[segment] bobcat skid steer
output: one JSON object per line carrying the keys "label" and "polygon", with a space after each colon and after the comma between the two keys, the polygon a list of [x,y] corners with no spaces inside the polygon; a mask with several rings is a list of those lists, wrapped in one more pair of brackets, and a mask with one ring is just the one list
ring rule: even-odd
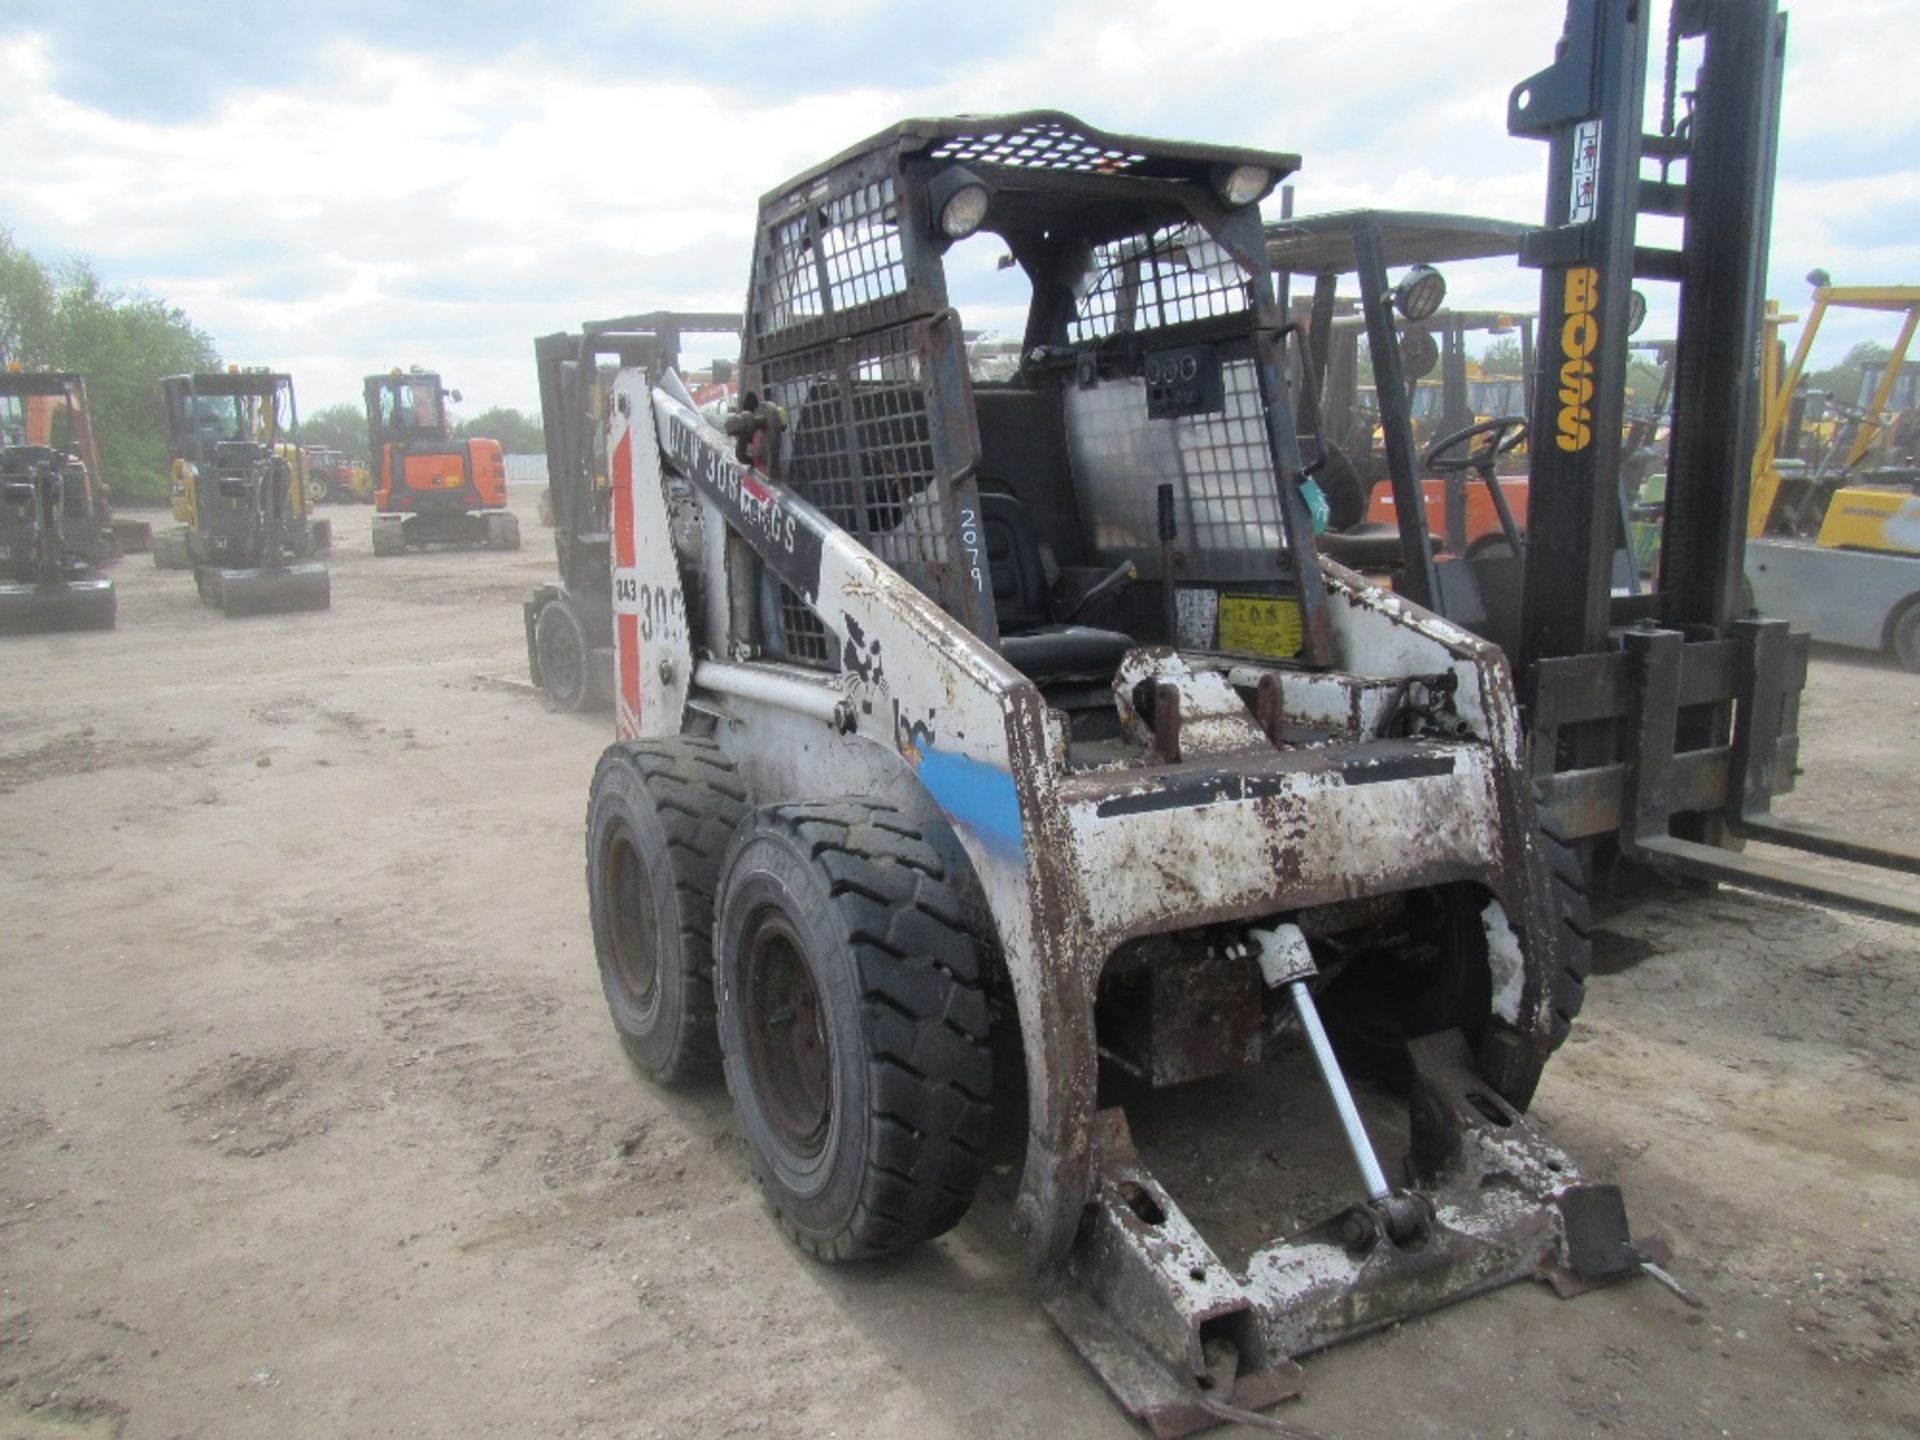
{"label": "bobcat skid steer", "polygon": [[[721,1065],[753,1166],[783,1229],[822,1261],[869,1257],[927,1240],[960,1221],[980,1182],[995,1091],[988,1022],[1016,1028],[1026,1081],[1026,1154],[1015,1210],[1053,1317],[1126,1408],[1159,1435],[1179,1435],[1266,1407],[1300,1388],[1295,1357],[1525,1276],[1575,1289],[1638,1269],[1618,1189],[1591,1183],[1522,1113],[1580,1001],[1589,926],[1577,863],[1539,823],[1523,773],[1510,673],[1498,650],[1315,554],[1258,203],[1298,162],[1287,155],[1105,134],[1061,113],[906,121],[764,198],[746,310],[740,404],[721,428],[699,415],[676,375],[620,374],[609,419],[618,736],[597,765],[589,808],[587,881],[602,981],[617,1030],[640,1068],[662,1081]],[[1123,1108],[1101,1106],[1103,1074],[1155,1086],[1199,1081],[1305,1048],[1324,1087],[1291,1103],[1337,1114],[1353,1170],[1348,1204],[1229,1267],[1139,1156]],[[995,384],[972,379],[948,275],[1031,284],[1018,372]],[[1405,1093],[1412,1141],[1404,1165],[1377,1154],[1346,1078],[1359,1068]]]}

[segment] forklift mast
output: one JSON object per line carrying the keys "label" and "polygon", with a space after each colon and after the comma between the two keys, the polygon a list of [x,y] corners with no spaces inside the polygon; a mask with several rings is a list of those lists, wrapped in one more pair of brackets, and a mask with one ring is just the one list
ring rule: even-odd
{"label": "forklift mast", "polygon": [[[1736,885],[1920,924],[1912,884],[1829,873],[1724,846],[1728,835],[1910,875],[1920,873],[1920,853],[1773,816],[1772,800],[1793,787],[1808,639],[1778,620],[1740,614],[1751,463],[1759,425],[1764,296],[1786,27],[1775,0],[1675,0],[1669,16],[1658,133],[1644,133],[1652,8],[1635,0],[1571,0],[1553,63],[1511,92],[1509,131],[1550,145],[1546,223],[1521,241],[1521,262],[1541,269],[1540,383],[1532,406],[1530,529],[1515,666],[1537,788],[1577,837],[1611,838],[1623,858],[1679,878]],[[1631,304],[1636,280],[1677,286],[1668,465],[1658,581],[1651,589],[1615,586]],[[1642,241],[1643,215],[1679,221],[1678,248]],[[1698,46],[1692,89],[1682,89],[1681,55]]]}
{"label": "forklift mast", "polygon": [[[1575,0],[1553,65],[1516,87],[1509,105],[1509,130],[1550,145],[1546,224],[1522,241],[1521,262],[1541,269],[1541,361],[1548,383],[1538,388],[1532,416],[1534,505],[1518,668],[1525,677],[1537,660],[1603,651],[1613,625],[1650,620],[1667,627],[1724,630],[1737,614],[1749,466],[1757,418],[1757,347],[1761,324],[1786,23],[1772,0],[1677,0],[1670,15],[1660,134],[1643,133],[1652,7],[1620,0]],[[1658,585],[1646,596],[1610,596],[1617,528],[1632,294],[1635,280],[1675,282],[1679,288],[1670,455]],[[1678,249],[1640,243],[1641,216],[1678,217],[1684,227]],[[1693,38],[1705,42],[1692,96],[1678,95],[1679,48]]]}
{"label": "forklift mast", "polygon": [[599,365],[604,360],[621,368],[641,368],[654,380],[679,367],[682,338],[691,334],[739,334],[741,322],[738,314],[660,311],[588,323],[577,333],[555,333],[534,340],[558,564],[563,584],[575,592],[609,593],[609,491],[594,483],[598,475],[591,437],[604,431],[605,415],[586,413]]}

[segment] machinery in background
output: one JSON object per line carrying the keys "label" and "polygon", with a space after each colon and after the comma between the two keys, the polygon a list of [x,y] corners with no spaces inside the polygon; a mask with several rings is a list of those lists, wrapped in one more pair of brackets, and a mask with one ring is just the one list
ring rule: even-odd
{"label": "machinery in background", "polygon": [[338,449],[314,446],[306,448],[310,495],[317,489],[316,500],[337,503],[373,503],[374,486],[370,470],[352,460]]}
{"label": "machinery in background", "polygon": [[439,374],[416,367],[404,372],[397,367],[385,374],[365,377],[364,392],[370,447],[376,479],[372,541],[374,555],[389,556],[427,545],[483,546],[491,550],[516,551],[520,544],[518,519],[507,509],[505,462],[501,444],[489,438],[454,439],[446,402],[459,400],[459,393],[443,388]]}
{"label": "machinery in background", "polygon": [[0,372],[0,631],[109,629],[117,619],[114,583],[101,570],[115,552],[84,380],[71,372],[32,372],[10,368]]}
{"label": "machinery in background", "polygon": [[[1541,270],[1541,374],[1528,419],[1530,486],[1555,502],[1531,507],[1522,553],[1434,554],[1408,417],[1386,411],[1406,389],[1383,227],[1355,227],[1352,244],[1379,394],[1400,538],[1396,589],[1500,644],[1512,662],[1526,717],[1530,778],[1593,865],[1624,861],[1688,880],[1727,883],[1910,922],[1920,919],[1913,888],[1868,871],[1920,872],[1920,854],[1773,815],[1772,800],[1793,788],[1808,636],[1748,611],[1745,577],[1749,482],[1761,403],[1748,357],[1760,352],[1785,20],[1771,0],[1674,7],[1658,133],[1644,133],[1652,14],[1624,0],[1572,0],[1555,63],[1514,90],[1509,102],[1510,133],[1549,143],[1546,223],[1521,240],[1520,261]],[[1673,285],[1677,318],[1663,410],[1667,456],[1656,575],[1643,584],[1632,561],[1622,477],[1629,463],[1627,377],[1633,332],[1647,307],[1637,284]],[[1511,420],[1448,440],[1490,487],[1501,448],[1516,440]],[[1857,863],[1866,871],[1816,868],[1729,847],[1730,836]],[[1641,216],[1683,219],[1678,246],[1642,242]]]}
{"label": "machinery in background", "polygon": [[[531,679],[560,708],[570,711],[613,703],[614,612],[609,544],[612,496],[605,442],[609,380],[616,370],[637,370],[656,380],[679,368],[682,338],[690,334],[739,334],[740,318],[732,314],[656,312],[587,324],[580,332],[545,335],[534,342],[549,479],[545,499],[551,511],[559,578],[537,587],[523,608]],[[695,408],[724,398],[731,381],[729,366],[718,361],[706,387],[691,388]]]}
{"label": "machinery in background", "polygon": [[[1914,425],[1907,358],[1920,318],[1920,286],[1834,286],[1816,271],[1812,306],[1783,375],[1777,345],[1762,351],[1764,410],[1752,466],[1745,573],[1754,604],[1806,628],[1816,640],[1889,654],[1907,669],[1920,671],[1920,491],[1911,455]],[[1835,309],[1878,312],[1898,321],[1897,338],[1887,361],[1861,377],[1860,405],[1827,399],[1840,423],[1814,444],[1812,463],[1794,459],[1800,380],[1824,318]]]}
{"label": "machinery in background", "polygon": [[[1296,378],[1298,421],[1332,511],[1321,549],[1335,559],[1375,573],[1397,569],[1400,542],[1392,475],[1395,447],[1406,444],[1418,474],[1426,527],[1453,555],[1479,554],[1492,546],[1516,552],[1528,517],[1523,423],[1508,425],[1486,484],[1472,485],[1461,437],[1493,419],[1523,420],[1534,368],[1534,318],[1523,310],[1472,311],[1443,308],[1447,285],[1440,265],[1516,256],[1527,227],[1480,217],[1416,212],[1362,210],[1284,219],[1266,226],[1268,257],[1289,291],[1294,278],[1313,280],[1312,296],[1289,306],[1306,327],[1307,342]],[[1340,278],[1351,274],[1384,287],[1388,269],[1404,272],[1383,294],[1395,317],[1396,390],[1384,396],[1378,359],[1369,405],[1357,381],[1361,339],[1372,356],[1378,343],[1365,313],[1340,314],[1352,304],[1336,295]],[[1474,334],[1517,336],[1521,376],[1489,379],[1468,357],[1467,339]],[[1358,509],[1344,499],[1357,475],[1362,499]]]}
{"label": "machinery in background", "polygon": [[169,425],[174,511],[182,526],[154,538],[154,559],[159,568],[193,570],[200,598],[231,616],[329,607],[331,575],[321,559],[331,547],[331,523],[312,517],[293,384],[289,374],[233,367],[227,371],[166,377],[161,383]]}

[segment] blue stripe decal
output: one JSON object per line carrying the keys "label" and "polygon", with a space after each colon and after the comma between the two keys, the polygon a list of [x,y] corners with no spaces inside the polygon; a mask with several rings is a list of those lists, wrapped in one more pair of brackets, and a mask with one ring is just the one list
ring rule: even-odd
{"label": "blue stripe decal", "polygon": [[1025,857],[1019,803],[1011,776],[997,768],[964,755],[932,749],[916,744],[918,773],[938,805],[953,822],[974,834],[990,850],[1024,863]]}

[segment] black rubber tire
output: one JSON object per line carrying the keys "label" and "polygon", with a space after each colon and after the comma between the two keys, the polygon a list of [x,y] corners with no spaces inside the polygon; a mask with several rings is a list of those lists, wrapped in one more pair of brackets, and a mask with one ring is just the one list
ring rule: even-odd
{"label": "black rubber tire", "polygon": [[661,1084],[717,1071],[718,1062],[712,970],[715,886],[728,841],[746,812],[745,794],[728,759],[710,739],[684,736],[616,744],[605,750],[595,771],[587,817],[587,883],[598,970],[614,1027],[636,1067]]}
{"label": "black rubber tire", "polygon": [[517,518],[508,512],[490,512],[483,517],[483,543],[487,549],[510,552],[518,551],[520,547],[520,534]]}
{"label": "black rubber tire", "polygon": [[535,623],[535,646],[541,673],[542,686],[550,700],[563,712],[578,712],[586,706],[592,691],[589,648],[582,622],[570,603],[564,599],[553,599],[541,608]]}
{"label": "black rubber tire", "polygon": [[179,570],[192,569],[193,562],[184,532],[179,530],[158,532],[153,539],[151,549],[155,567],[161,569]]}
{"label": "black rubber tire", "polygon": [[1368,491],[1358,475],[1349,457],[1337,446],[1329,443],[1324,445],[1325,463],[1313,476],[1329,506],[1328,529],[1335,531],[1347,531],[1364,520],[1369,498]]}
{"label": "black rubber tire", "polygon": [[1911,601],[1895,620],[1890,629],[1889,650],[1897,662],[1909,672],[1920,672],[1920,601]]}
{"label": "black rubber tire", "polygon": [[1586,983],[1592,972],[1593,947],[1592,934],[1593,926],[1585,867],[1557,812],[1546,806],[1537,807],[1540,840],[1548,861],[1551,889],[1557,923],[1558,960],[1555,967],[1550,1048],[1557,1049],[1565,1042],[1584,1002]]}
{"label": "black rubber tire", "polygon": [[[961,1219],[973,1201],[986,1159],[993,1081],[982,949],[961,898],[959,849],[884,801],[847,801],[762,808],[744,822],[722,869],[715,972],[725,1072],[750,1160],[779,1223],[797,1245],[821,1260],[844,1261],[897,1251],[945,1232]],[[815,996],[812,1046],[796,1028],[794,1049],[820,1051],[818,1145],[792,1144],[780,1117],[798,1102],[766,1081],[775,1032],[754,1025],[768,962],[757,958],[768,935],[789,942],[786,968],[802,971]]]}
{"label": "black rubber tire", "polygon": [[404,531],[404,522],[376,519],[373,523],[371,533],[372,553],[377,557],[382,557],[403,554],[407,548]]}
{"label": "black rubber tire", "polygon": [[1493,990],[1486,935],[1481,915],[1486,903],[1485,892],[1471,885],[1452,885],[1412,894],[1402,932],[1393,940],[1352,959],[1314,993],[1322,1018],[1344,1068],[1399,1090],[1413,1075],[1407,1045],[1410,1040],[1457,1027],[1476,1049],[1491,1017]]}

